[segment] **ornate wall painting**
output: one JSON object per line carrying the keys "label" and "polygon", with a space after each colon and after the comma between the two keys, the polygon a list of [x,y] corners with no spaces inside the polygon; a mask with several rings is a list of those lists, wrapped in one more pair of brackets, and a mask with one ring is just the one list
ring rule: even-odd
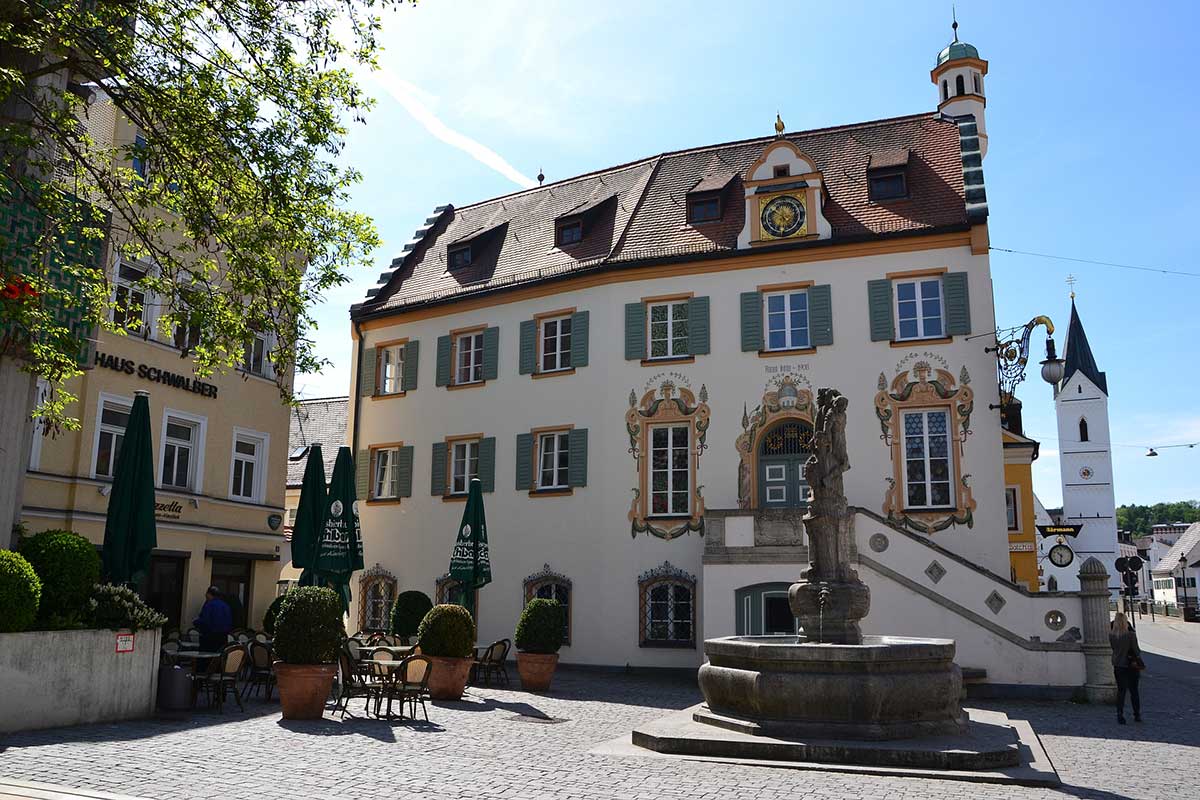
{"label": "ornate wall painting", "polygon": [[[703,535],[705,505],[702,493],[703,487],[697,480],[700,459],[707,447],[706,440],[710,414],[707,388],[703,384],[695,394],[682,374],[672,372],[658,375],[648,381],[640,398],[636,390],[630,389],[629,408],[625,416],[629,447],[628,452],[633,456],[636,468],[637,481],[628,515],[631,525],[631,534],[635,539],[638,533],[648,533],[667,541],[693,531]],[[662,517],[650,515],[648,505],[649,431],[653,426],[682,422],[688,426],[690,439],[689,476],[690,497],[689,512],[678,516]]]}
{"label": "ornate wall painting", "polygon": [[[889,487],[885,490],[882,512],[889,521],[929,535],[961,523],[972,528],[976,502],[973,498],[968,474],[962,474],[961,463],[966,439],[971,434],[970,419],[973,409],[973,391],[970,387],[970,377],[965,365],[961,368],[957,382],[945,359],[930,353],[910,355],[896,366],[898,371],[889,383],[884,374],[880,373],[874,406],[881,429],[880,437],[891,450],[892,476],[885,479]],[[902,420],[904,410],[946,409],[949,414],[950,448],[952,452],[953,503],[949,507],[932,509],[906,508]]]}
{"label": "ornate wall painting", "polygon": [[734,443],[739,455],[738,476],[738,508],[751,509],[755,507],[758,495],[757,480],[757,456],[763,436],[781,421],[791,419],[804,421],[811,428],[813,422],[814,406],[813,393],[808,379],[792,372],[785,372],[772,378],[765,387],[759,404],[752,412],[743,407],[742,432]]}

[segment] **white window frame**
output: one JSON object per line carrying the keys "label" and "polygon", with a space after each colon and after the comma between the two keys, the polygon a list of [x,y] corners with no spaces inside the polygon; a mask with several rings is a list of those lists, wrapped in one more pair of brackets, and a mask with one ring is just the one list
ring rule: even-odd
{"label": "white window frame", "polygon": [[[952,423],[951,409],[946,407],[935,407],[919,409],[904,409],[901,413],[901,466],[904,489],[904,508],[917,510],[954,508],[956,500],[955,485],[955,461],[954,442],[951,429]],[[946,415],[946,436],[948,482],[948,501],[944,504],[932,504],[932,478],[930,466],[930,458],[928,415],[931,413],[941,413]],[[908,491],[910,484],[908,469],[906,421],[908,416],[918,414],[922,416],[922,432],[924,471],[925,477],[923,482],[926,493],[926,503],[921,505],[910,504]]]}
{"label": "white window frame", "polygon": [[[399,483],[398,464],[399,446],[372,448],[371,453],[371,470],[370,499],[391,500],[399,498]],[[389,493],[381,491],[381,487],[391,486],[393,490]],[[386,458],[379,458],[386,453]]]}
{"label": "white window frame", "polygon": [[129,333],[141,335],[153,331],[157,320],[156,305],[153,294],[147,286],[135,286],[137,281],[121,277],[122,264],[143,272],[146,277],[154,275],[155,265],[149,262],[118,257],[114,262],[112,288],[110,299],[112,306],[109,311],[109,321],[116,325],[116,311],[118,294],[123,289],[128,293],[139,292],[142,296],[141,323],[136,327],[130,327],[127,323],[124,327]]}
{"label": "white window frame", "polygon": [[[244,356],[242,371],[247,374],[271,380],[274,376],[270,355],[273,343],[272,337],[265,333],[252,333],[251,344],[246,347],[249,352],[249,359]],[[252,368],[255,345],[258,341],[262,341],[262,357],[261,372]]]}
{"label": "white window frame", "polygon": [[[471,479],[478,476],[480,439],[466,439],[451,442],[449,457],[450,457],[449,494],[453,496],[459,496],[468,494]],[[463,465],[462,490],[455,489],[455,480],[458,475],[457,471],[460,461]],[[471,472],[470,465],[473,458],[475,465],[475,471]],[[459,458],[459,447],[463,448],[463,458]]]}
{"label": "white window frame", "polygon": [[[764,293],[762,308],[765,351],[776,351],[798,349],[807,349],[811,347],[811,320],[809,302],[807,289],[795,289]],[[785,342],[781,347],[771,347],[771,327],[770,323],[772,314],[769,309],[770,300],[775,297],[782,297],[785,305],[783,309]],[[792,308],[792,301],[795,296],[803,296],[805,325],[803,329],[803,341],[798,341],[797,334],[800,330],[791,328],[791,319],[793,312],[797,310]]]}
{"label": "white window frame", "polygon": [[[264,500],[267,472],[270,435],[266,433],[235,426],[233,430],[231,445],[229,498],[235,501],[262,504]],[[234,493],[235,462],[239,459],[248,460],[245,456],[237,454],[236,446],[240,439],[254,442],[256,452],[253,460],[254,468],[252,495],[248,497]]]}
{"label": "white window frame", "polygon": [[[687,350],[688,338],[684,337],[684,352],[678,352],[674,351],[675,334],[675,327],[680,321],[675,318],[675,309],[681,306],[685,309],[686,323],[690,327],[689,299],[678,299],[680,300],[660,301],[646,303],[646,348],[647,360],[683,358],[691,355]],[[653,345],[655,340],[654,335],[653,309],[664,306],[667,310],[666,320],[667,330],[666,340],[667,346],[667,352],[663,355],[655,356]]]}
{"label": "white window frame", "polygon": [[[574,333],[571,314],[541,319],[538,326],[539,348],[539,372],[545,373],[569,370],[573,367],[571,343]],[[551,340],[555,346],[553,350],[547,349],[547,325],[555,325]],[[553,356],[553,366],[547,366],[547,356]],[[564,321],[570,329],[564,334],[562,329]],[[566,342],[564,348],[564,338]]]}
{"label": "white window frame", "polygon": [[[1007,529],[1009,533],[1021,533],[1020,497],[1020,486],[1008,485],[1005,489],[1006,522],[1008,525]],[[1012,497],[1012,512],[1013,520],[1008,522],[1007,517],[1009,506],[1009,497]]]}
{"label": "white window frame", "polygon": [[[33,429],[29,457],[28,470],[33,471],[39,470],[42,450],[42,443],[45,437],[44,423],[41,417],[35,417],[33,423]],[[49,394],[49,384],[47,380],[41,377],[36,377],[35,402],[40,404]]]}
{"label": "white window frame", "polygon": [[[454,356],[454,385],[469,385],[483,382],[483,367],[484,329],[457,335],[455,339]],[[462,378],[465,369],[467,379]]]}
{"label": "white window frame", "polygon": [[[160,428],[158,460],[156,465],[155,486],[163,490],[188,494],[203,494],[203,488],[207,425],[206,417],[170,408],[164,408]],[[196,439],[193,445],[193,456],[191,461],[192,473],[192,486],[186,488],[162,484],[162,474],[167,442],[167,424],[172,419],[193,426],[196,430]]]}
{"label": "white window frame", "polygon": [[[646,471],[647,484],[645,494],[647,501],[647,517],[683,517],[690,516],[693,502],[692,471],[692,432],[691,425],[675,423],[648,426],[647,432],[647,456],[649,460]],[[667,511],[659,513],[654,512],[654,431],[664,429],[668,431],[667,464]],[[686,496],[686,507],[679,511],[675,510],[672,503],[672,477],[677,470],[672,467],[672,457],[679,448],[675,447],[673,431],[680,428],[686,432],[686,440],[684,448],[688,458],[684,470],[687,477]]]}
{"label": "white window frame", "polygon": [[403,376],[406,351],[406,343],[400,343],[381,347],[379,354],[379,378],[378,382],[379,394],[384,395],[400,394],[403,390]]}
{"label": "white window frame", "polygon": [[[896,341],[912,341],[924,339],[937,339],[946,337],[945,301],[943,280],[940,275],[893,280],[893,311],[896,321]],[[903,336],[900,309],[900,285],[913,285],[915,294],[917,333],[912,336]],[[937,333],[926,332],[926,317],[923,312],[923,303],[927,298],[922,294],[926,283],[936,283],[938,295],[939,313],[938,317],[940,329]]]}
{"label": "white window frame", "polygon": [[[112,481],[112,475],[101,475],[97,472],[99,449],[99,443],[102,430],[102,418],[104,407],[107,403],[123,406],[127,409],[125,413],[131,413],[134,397],[124,396],[101,392],[97,399],[97,406],[93,434],[91,478]],[[115,460],[112,468],[115,472]]]}
{"label": "white window frame", "polygon": [[[569,444],[570,432],[565,430],[540,433],[538,437],[537,459],[537,486],[538,490],[563,489],[569,488],[569,473],[570,465]],[[547,483],[544,478],[547,471],[551,472],[553,480]],[[552,465],[548,470],[545,463],[548,455],[552,460]],[[549,453],[546,446],[550,447]]]}

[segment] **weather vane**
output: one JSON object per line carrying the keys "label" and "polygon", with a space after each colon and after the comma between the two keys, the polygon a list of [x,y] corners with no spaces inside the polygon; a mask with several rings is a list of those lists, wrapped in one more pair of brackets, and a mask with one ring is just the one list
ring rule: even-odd
{"label": "weather vane", "polygon": [[1072,274],[1068,274],[1067,278],[1065,280],[1066,284],[1070,287],[1070,297],[1073,301],[1075,299],[1075,295],[1074,286],[1077,281],[1076,277]]}

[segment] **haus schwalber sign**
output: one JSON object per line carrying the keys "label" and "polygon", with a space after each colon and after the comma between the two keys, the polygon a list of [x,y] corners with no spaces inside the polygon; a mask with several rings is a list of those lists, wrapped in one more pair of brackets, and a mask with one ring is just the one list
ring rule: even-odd
{"label": "haus schwalber sign", "polygon": [[130,375],[134,375],[143,380],[153,383],[158,383],[194,393],[204,397],[217,398],[218,389],[216,385],[199,380],[191,376],[184,375],[108,354],[97,352],[95,356],[95,365]]}

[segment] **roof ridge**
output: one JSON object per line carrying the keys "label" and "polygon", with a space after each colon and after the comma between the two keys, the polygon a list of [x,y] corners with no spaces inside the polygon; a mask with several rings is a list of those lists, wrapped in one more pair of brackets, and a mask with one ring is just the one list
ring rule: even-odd
{"label": "roof ridge", "polygon": [[937,121],[941,120],[941,115],[933,112],[922,112],[874,120],[822,127],[787,133],[782,138],[772,135],[746,138],[661,152],[615,165],[596,169],[547,184],[527,188],[481,200],[456,208],[459,212],[487,204],[517,197],[544,189],[565,185],[575,181],[632,168],[672,156],[706,152],[744,145],[760,141],[765,143],[780,138],[788,139],[845,130],[856,130],[911,120],[926,119]]}
{"label": "roof ridge", "polygon": [[312,398],[304,398],[296,400],[298,404],[321,402],[326,402],[334,400],[340,400],[349,401],[349,395],[342,395],[340,396],[331,396]]}

